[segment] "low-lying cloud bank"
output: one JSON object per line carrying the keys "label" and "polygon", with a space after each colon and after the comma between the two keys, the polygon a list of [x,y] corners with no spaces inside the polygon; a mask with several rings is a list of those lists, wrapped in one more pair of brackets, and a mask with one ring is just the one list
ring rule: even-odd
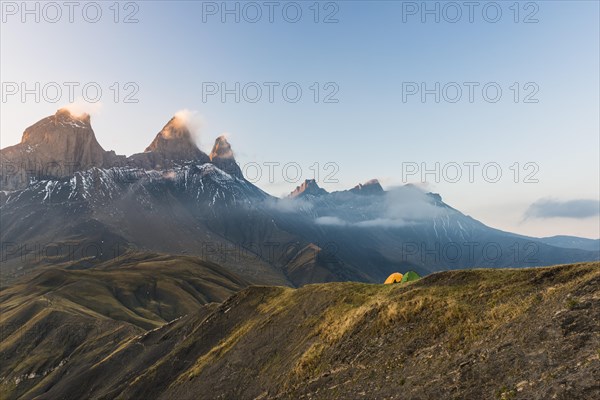
{"label": "low-lying cloud bank", "polygon": [[524,219],[533,218],[564,218],[583,219],[600,215],[600,200],[581,199],[562,201],[551,199],[542,199],[535,202],[529,206],[524,215]]}
{"label": "low-lying cloud bank", "polygon": [[392,188],[383,195],[382,201],[373,201],[372,206],[362,211],[370,218],[358,221],[349,221],[344,219],[342,215],[337,215],[321,216],[315,219],[316,224],[329,226],[347,226],[365,228],[373,228],[377,227],[388,228],[396,228],[414,225],[426,221],[430,221],[437,217],[448,215],[453,210],[436,205],[434,199],[418,188],[412,186],[410,187],[402,187]]}

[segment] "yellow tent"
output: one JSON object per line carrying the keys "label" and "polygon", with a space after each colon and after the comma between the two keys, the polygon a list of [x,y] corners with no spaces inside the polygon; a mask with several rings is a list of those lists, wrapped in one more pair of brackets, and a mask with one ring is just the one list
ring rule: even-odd
{"label": "yellow tent", "polygon": [[403,277],[404,276],[400,273],[397,272],[393,273],[385,280],[384,284],[400,283]]}

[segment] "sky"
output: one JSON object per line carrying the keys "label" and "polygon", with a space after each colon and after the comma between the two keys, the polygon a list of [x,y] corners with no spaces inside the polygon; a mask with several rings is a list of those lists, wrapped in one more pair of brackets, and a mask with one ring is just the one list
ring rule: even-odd
{"label": "sky", "polygon": [[74,2],[73,9],[61,2],[3,2],[0,47],[2,93],[0,133],[1,148],[18,143],[25,128],[69,103],[90,114],[97,139],[105,149],[128,155],[143,151],[176,111],[189,110],[201,124],[197,134],[198,146],[208,153],[216,137],[226,132],[246,177],[274,196],[286,195],[305,179],[315,178],[327,191],[342,190],[376,177],[386,189],[411,182],[442,195],[445,202],[488,225],[504,230],[535,236],[570,235],[600,238],[599,1],[489,2],[439,2],[363,1],[313,2],[204,2],[196,1]]}

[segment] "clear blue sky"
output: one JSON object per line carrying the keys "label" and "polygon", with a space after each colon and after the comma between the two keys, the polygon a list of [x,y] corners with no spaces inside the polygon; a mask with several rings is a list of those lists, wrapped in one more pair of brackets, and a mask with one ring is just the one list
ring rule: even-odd
{"label": "clear blue sky", "polygon": [[[429,182],[428,189],[441,193],[447,203],[494,227],[539,236],[566,234],[600,237],[598,212],[572,218],[567,209],[561,217],[523,217],[535,202],[599,201],[599,140],[599,3],[595,1],[543,1],[534,3],[538,8],[520,3],[519,23],[514,22],[513,2],[499,2],[503,14],[497,23],[487,22],[482,14],[483,1],[474,11],[474,23],[469,22],[468,8],[462,7],[462,18],[454,24],[443,20],[455,16],[450,8],[438,24],[430,14],[422,24],[420,14],[402,16],[412,6],[406,2],[363,1],[320,2],[319,24],[314,22],[313,2],[299,2],[303,14],[298,23],[286,22],[281,11],[288,2],[276,2],[273,24],[269,22],[268,9],[261,5],[262,16],[255,24],[243,20],[255,16],[255,10],[241,8],[239,24],[231,14],[223,24],[220,13],[208,15],[212,6],[222,7],[222,2],[152,2],[137,2],[137,9],[120,4],[119,20],[134,10],[137,23],[114,23],[111,2],[102,3],[102,16],[97,24],[84,20],[81,7],[75,10],[72,24],[64,7],[60,21],[51,23],[56,11],[40,9],[40,22],[7,6],[4,1],[1,31],[1,81],[20,83],[98,82],[103,91],[99,105],[83,104],[92,114],[92,124],[102,146],[126,155],[142,151],[173,114],[182,108],[196,111],[204,117],[198,145],[207,152],[216,136],[227,131],[239,163],[296,162],[303,168],[302,178],[312,178],[311,164],[320,163],[320,181],[326,176],[325,162],[338,164],[337,183],[320,182],[326,190],[343,189],[376,177],[387,187],[402,184],[403,162],[433,163],[496,162],[502,167],[503,177],[497,184],[484,181],[480,169],[475,169],[475,182]],[[60,102],[34,101],[31,95],[23,103],[17,95],[3,99],[1,125],[2,148],[19,142],[23,129],[69,102],[65,88]],[[497,104],[485,101],[476,87],[474,102],[468,102],[466,88],[459,103],[434,102],[431,94],[423,104],[417,94],[402,102],[403,82],[428,83],[497,82],[504,92]],[[203,102],[203,82],[249,83],[280,82],[271,104],[265,87],[260,101],[235,103],[231,94],[224,103],[216,95]],[[136,82],[138,104],[115,102],[110,87],[113,82]],[[275,169],[275,181],[269,183],[265,173],[257,185],[277,196],[287,193],[298,184],[283,180],[280,166]],[[336,83],[338,104],[321,102],[328,91],[321,87],[319,103],[313,102],[312,83]],[[304,91],[298,103],[285,102],[281,94],[281,85],[296,81]],[[526,162],[538,164],[537,183],[523,183]],[[523,103],[527,81],[538,86],[537,103]],[[509,166],[520,162],[520,183],[514,183]],[[520,83],[520,101],[515,104],[510,86]],[[332,12],[338,23],[323,23],[323,19]],[[538,23],[522,23],[532,12]],[[287,18],[294,18],[294,8],[288,8]],[[494,9],[488,9],[487,18],[494,18]],[[88,9],[87,18],[94,17],[94,9]],[[422,181],[418,174],[409,181]]]}

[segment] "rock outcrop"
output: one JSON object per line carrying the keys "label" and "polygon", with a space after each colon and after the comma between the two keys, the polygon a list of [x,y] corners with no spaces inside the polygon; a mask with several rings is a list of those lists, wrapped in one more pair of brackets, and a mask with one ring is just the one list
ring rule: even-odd
{"label": "rock outcrop", "polygon": [[220,135],[216,140],[210,155],[210,160],[215,166],[233,176],[243,179],[243,175],[241,170],[235,159],[231,146],[224,135]]}
{"label": "rock outcrop", "polygon": [[64,177],[71,176],[74,172],[88,169],[92,167],[105,167],[115,165],[126,160],[124,156],[118,156],[112,151],[105,151],[96,139],[95,135],[90,123],[90,116],[86,114],[79,116],[74,115],[65,109],[59,109],[55,115],[44,118],[25,130],[20,143],[0,150],[1,177],[0,189],[8,191],[22,189],[28,185],[31,180],[37,180],[49,177]]}
{"label": "rock outcrop", "polygon": [[184,121],[177,117],[173,117],[156,136],[150,145],[145,149],[144,153],[135,154],[129,157],[128,161],[133,166],[146,169],[160,169],[169,168],[189,162],[196,162],[200,164],[210,162],[210,158],[196,146],[191,133]]}
{"label": "rock outcrop", "polygon": [[363,184],[359,184],[353,188],[348,191],[357,194],[366,195],[381,194],[385,193],[381,185],[377,179],[373,179],[368,181]]}
{"label": "rock outcrop", "polygon": [[301,198],[309,196],[316,197],[324,195],[328,193],[327,191],[319,187],[315,179],[306,179],[301,185],[297,186],[295,190],[290,193],[289,197],[294,198]]}

